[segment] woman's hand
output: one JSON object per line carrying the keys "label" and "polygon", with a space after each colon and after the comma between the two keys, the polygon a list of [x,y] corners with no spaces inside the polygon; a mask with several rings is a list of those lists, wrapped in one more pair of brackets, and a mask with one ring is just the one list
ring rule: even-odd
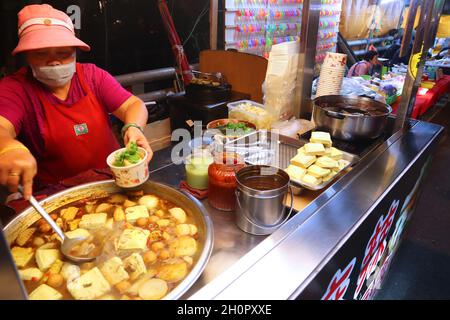
{"label": "woman's hand", "polygon": [[145,136],[144,135],[138,128],[134,127],[129,127],[125,132],[124,137],[124,141],[125,145],[128,145],[128,143],[134,141],[138,146],[143,148],[147,151],[148,155],[147,160],[147,164],[151,160],[153,156],[153,152]]}
{"label": "woman's hand", "polygon": [[0,185],[4,185],[7,186],[10,192],[17,192],[19,183],[22,183],[24,190],[24,197],[27,201],[32,194],[32,189],[33,179],[37,172],[37,164],[35,159],[31,153],[25,149],[21,149],[11,149],[0,155]]}

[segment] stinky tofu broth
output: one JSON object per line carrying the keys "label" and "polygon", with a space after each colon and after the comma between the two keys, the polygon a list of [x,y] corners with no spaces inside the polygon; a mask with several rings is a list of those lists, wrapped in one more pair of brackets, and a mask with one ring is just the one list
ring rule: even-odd
{"label": "stinky tofu broth", "polygon": [[[124,194],[115,194],[106,198],[82,200],[60,208],[50,214],[68,237],[88,236],[96,240],[87,242],[88,245],[95,244],[93,250],[101,250],[101,254],[94,260],[77,265],[63,257],[59,251],[60,242],[58,237],[44,220],[40,219],[20,234],[11,245],[12,253],[22,279],[31,299],[161,299],[177,286],[191,271],[200,254],[202,244],[199,238],[199,230],[201,226],[190,213],[159,197],[141,191]],[[83,247],[80,252],[89,253],[92,248]]]}

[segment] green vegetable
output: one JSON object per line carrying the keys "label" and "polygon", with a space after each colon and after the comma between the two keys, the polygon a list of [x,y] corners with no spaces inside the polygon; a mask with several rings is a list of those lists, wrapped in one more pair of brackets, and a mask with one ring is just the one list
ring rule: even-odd
{"label": "green vegetable", "polygon": [[250,132],[254,131],[254,129],[246,126],[246,124],[242,122],[237,123],[233,123],[229,122],[228,124],[224,125],[216,126],[218,127],[214,128],[219,130],[224,134],[228,133],[226,132],[228,131],[226,130],[231,131],[232,134],[239,134],[243,133],[246,134]]}
{"label": "green vegetable", "polygon": [[142,158],[138,150],[138,148],[135,142],[131,142],[127,145],[126,149],[122,152],[116,153],[115,160],[113,164],[115,166],[122,167],[127,165],[134,164],[138,163]]}

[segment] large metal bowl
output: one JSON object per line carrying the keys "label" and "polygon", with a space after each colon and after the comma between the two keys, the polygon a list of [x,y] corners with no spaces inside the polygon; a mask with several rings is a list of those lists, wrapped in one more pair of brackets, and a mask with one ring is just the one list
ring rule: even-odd
{"label": "large metal bowl", "polygon": [[[164,184],[148,181],[146,183],[136,188],[126,190],[144,190],[145,193],[150,193],[169,201],[185,210],[187,214],[194,218],[198,227],[199,243],[199,249],[196,258],[197,261],[193,268],[186,278],[164,298],[166,300],[179,298],[194,284],[205,268],[211,254],[213,246],[213,229],[212,222],[206,210],[198,200],[189,195]],[[51,212],[70,203],[89,198],[103,198],[115,193],[123,192],[124,190],[117,186],[112,179],[111,180],[89,183],[68,189],[51,196],[40,202],[47,212]],[[29,207],[8,223],[4,229],[5,236],[9,244],[13,242],[19,234],[38,220],[40,216],[33,208]]]}
{"label": "large metal bowl", "polygon": [[[352,96],[331,95],[319,97],[313,100],[313,121],[317,129],[328,131],[335,138],[349,141],[374,139],[380,136],[383,132],[387,124],[388,115],[392,112],[392,108],[388,105],[372,99],[364,97]],[[351,110],[351,112],[346,111]]]}

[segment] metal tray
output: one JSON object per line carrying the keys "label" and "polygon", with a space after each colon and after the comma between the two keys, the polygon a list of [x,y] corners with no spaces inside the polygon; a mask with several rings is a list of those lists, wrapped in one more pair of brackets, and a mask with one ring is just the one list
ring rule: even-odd
{"label": "metal tray", "polygon": [[[288,167],[292,158],[296,155],[298,149],[308,142],[307,140],[300,140],[275,133],[271,131],[260,130],[226,143],[224,147],[225,151],[236,152],[243,155],[245,162],[250,165],[269,165],[284,169]],[[324,188],[343,175],[348,169],[356,164],[360,160],[359,156],[340,150],[343,152],[343,159],[350,163],[335,175],[335,177],[317,186],[312,186],[300,181],[291,179],[291,182],[294,187],[298,187],[316,191]]]}

